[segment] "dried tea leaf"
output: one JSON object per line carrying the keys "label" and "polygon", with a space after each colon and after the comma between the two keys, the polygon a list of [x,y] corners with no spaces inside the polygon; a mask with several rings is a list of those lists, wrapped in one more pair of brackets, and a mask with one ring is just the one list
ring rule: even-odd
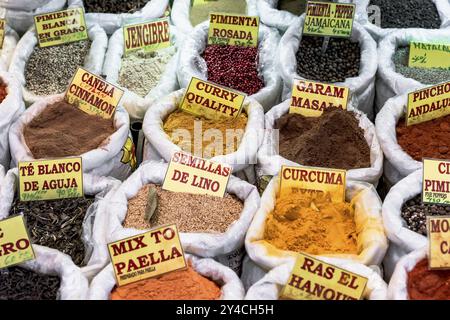
{"label": "dried tea leaf", "polygon": [[146,222],[150,224],[150,221],[153,215],[156,211],[158,204],[158,198],[156,188],[152,187],[150,187],[148,192],[144,218]]}

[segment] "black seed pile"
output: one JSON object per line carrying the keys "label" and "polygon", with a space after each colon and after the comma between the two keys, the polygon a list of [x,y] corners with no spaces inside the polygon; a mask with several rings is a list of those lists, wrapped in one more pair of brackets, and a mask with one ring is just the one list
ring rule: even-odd
{"label": "black seed pile", "polygon": [[84,4],[86,12],[103,13],[133,13],[143,8],[150,0],[84,0]]}
{"label": "black seed pile", "polygon": [[381,16],[381,28],[415,28],[436,29],[440,29],[441,21],[436,6],[431,0],[371,0],[369,5],[375,5],[380,8]]}
{"label": "black seed pile", "polygon": [[60,281],[59,277],[40,274],[23,268],[15,266],[0,270],[0,300],[56,300],[60,286]]}
{"label": "black seed pile", "polygon": [[421,194],[409,200],[403,205],[401,214],[402,218],[406,221],[408,229],[416,232],[426,236],[427,235],[426,220],[426,216],[431,216],[450,215],[450,205],[442,206],[443,205],[438,205],[422,204],[421,199]]}
{"label": "black seed pile", "polygon": [[360,65],[360,48],[358,42],[352,42],[347,39],[331,38],[326,51],[322,54],[322,45],[324,41],[322,37],[315,37],[303,36],[296,55],[297,61],[297,73],[305,79],[329,82],[343,82],[347,78],[358,76]]}
{"label": "black seed pile", "polygon": [[88,209],[94,201],[94,198],[75,198],[73,199],[67,199],[47,201],[37,201],[21,202],[16,200],[13,204],[10,214],[23,214],[26,220],[26,224],[32,241],[32,243],[56,249],[72,257],[73,262],[79,266],[83,266],[85,262],[85,246],[82,240],[83,222]]}

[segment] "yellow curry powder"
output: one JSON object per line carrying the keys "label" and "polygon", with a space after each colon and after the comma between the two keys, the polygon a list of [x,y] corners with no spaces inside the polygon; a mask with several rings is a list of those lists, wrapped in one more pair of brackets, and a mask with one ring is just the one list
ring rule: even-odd
{"label": "yellow curry powder", "polygon": [[197,151],[201,148],[201,156],[205,158],[209,158],[220,155],[228,154],[236,151],[240,145],[248,119],[247,115],[243,112],[235,119],[211,120],[202,117],[198,117],[182,111],[178,110],[169,115],[164,123],[164,130],[174,144],[180,147],[183,151],[199,155]]}
{"label": "yellow curry powder", "polygon": [[332,203],[329,194],[305,193],[292,193],[281,198],[277,197],[274,210],[267,216],[266,227],[264,236],[267,241],[279,249],[312,254],[357,254],[356,227],[354,219],[354,209],[351,203],[344,202],[340,203]]}

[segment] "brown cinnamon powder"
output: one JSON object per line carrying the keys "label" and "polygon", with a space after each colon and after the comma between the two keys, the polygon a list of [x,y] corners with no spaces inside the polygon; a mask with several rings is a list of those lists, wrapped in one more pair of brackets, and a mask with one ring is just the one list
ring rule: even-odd
{"label": "brown cinnamon powder", "polygon": [[115,132],[113,119],[104,119],[98,116],[90,115],[84,112],[72,105],[64,101],[60,101],[50,105],[32,120],[24,129],[24,135],[26,143],[32,153],[34,158],[51,158],[71,156],[77,156],[97,148],[104,143],[107,138]]}

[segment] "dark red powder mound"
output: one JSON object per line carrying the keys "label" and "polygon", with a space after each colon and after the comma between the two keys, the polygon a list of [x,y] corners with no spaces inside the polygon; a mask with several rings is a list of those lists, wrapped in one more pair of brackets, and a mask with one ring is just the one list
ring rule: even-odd
{"label": "dark red powder mound", "polygon": [[407,285],[408,295],[410,300],[450,300],[450,270],[428,270],[428,260],[424,259],[419,262],[416,265],[408,274],[408,281]]}
{"label": "dark red powder mound", "polygon": [[205,50],[202,56],[205,60],[207,65],[208,81],[216,83],[245,93],[249,95],[255,94],[265,86],[263,80],[258,74],[258,48],[254,47],[228,46],[216,45],[208,45]]}

